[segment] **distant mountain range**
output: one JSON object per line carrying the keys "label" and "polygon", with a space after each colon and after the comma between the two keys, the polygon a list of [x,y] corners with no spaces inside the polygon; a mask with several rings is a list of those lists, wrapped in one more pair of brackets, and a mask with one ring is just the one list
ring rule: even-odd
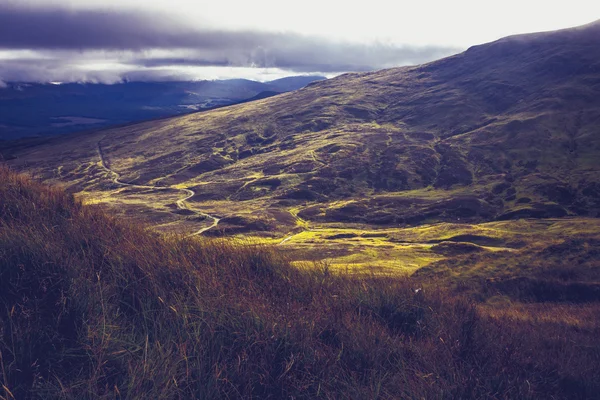
{"label": "distant mountain range", "polygon": [[238,103],[254,98],[259,99],[301,88],[314,81],[326,78],[319,76],[295,76],[262,83],[243,79],[187,82],[133,82],[110,85],[69,83],[65,84],[9,83],[6,88],[0,88],[0,140],[72,132],[176,115]]}

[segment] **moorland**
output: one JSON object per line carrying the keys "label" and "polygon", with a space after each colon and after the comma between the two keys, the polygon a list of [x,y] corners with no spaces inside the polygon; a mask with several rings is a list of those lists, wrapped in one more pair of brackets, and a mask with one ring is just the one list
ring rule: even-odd
{"label": "moorland", "polygon": [[205,112],[37,140],[1,142],[0,151],[6,165],[0,169],[0,327],[0,379],[3,398],[348,398],[437,398],[594,399],[600,392],[600,134],[600,23],[579,28],[504,38],[428,64],[364,73],[353,73],[313,83],[297,91]]}

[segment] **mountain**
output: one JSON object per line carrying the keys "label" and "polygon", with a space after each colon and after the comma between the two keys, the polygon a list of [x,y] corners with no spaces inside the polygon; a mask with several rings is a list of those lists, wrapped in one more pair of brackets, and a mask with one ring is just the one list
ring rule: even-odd
{"label": "mountain", "polygon": [[[297,91],[271,96],[275,89],[256,93],[256,100],[214,110],[83,133],[0,142],[0,154],[12,170],[0,164],[0,389],[2,398],[299,398],[593,399],[600,393],[598,354],[600,300],[600,23],[575,29],[510,37],[428,64],[345,76],[313,83]],[[219,241],[203,236],[234,236]],[[38,181],[60,183],[62,189]]]}
{"label": "mountain", "polygon": [[[430,63],[367,73],[355,73],[312,83],[300,90],[249,103],[189,115],[79,135],[66,136],[34,146],[25,143],[5,144],[3,153],[13,167],[65,185],[70,191],[80,193],[90,202],[107,204],[123,213],[146,219],[162,230],[193,232],[204,226],[203,234],[224,235],[240,234],[272,238],[288,245],[314,246],[318,243],[338,243],[330,255],[342,264],[381,265],[381,249],[391,249],[385,257],[401,265],[422,266],[439,259],[439,254],[418,252],[410,256],[410,262],[399,261],[406,228],[442,224],[455,231],[464,230],[463,241],[474,234],[487,236],[486,243],[498,243],[501,229],[480,224],[523,219],[587,218],[600,216],[600,23],[575,29],[511,37],[469,49],[463,53]],[[388,246],[376,248],[376,257],[356,259],[349,255],[375,244]],[[501,239],[500,249],[519,243],[519,239]],[[412,241],[423,243],[421,236],[410,235]],[[189,210],[182,210],[180,200],[184,200]],[[511,229],[523,228],[516,222]]]}
{"label": "mountain", "polygon": [[307,76],[293,76],[291,77],[287,77],[267,82],[275,91],[280,92],[286,92],[296,90],[304,87],[314,82],[319,80],[323,80],[323,77]]}
{"label": "mountain", "polygon": [[59,84],[11,83],[5,88],[0,88],[0,139],[13,139],[21,137],[73,132],[91,128],[96,129],[107,126],[188,113],[192,111],[208,109],[238,103],[254,97],[261,93],[280,93],[301,88],[314,81],[325,78],[316,76],[289,77],[266,83],[240,79],[188,82],[131,82],[112,85],[98,84]]}

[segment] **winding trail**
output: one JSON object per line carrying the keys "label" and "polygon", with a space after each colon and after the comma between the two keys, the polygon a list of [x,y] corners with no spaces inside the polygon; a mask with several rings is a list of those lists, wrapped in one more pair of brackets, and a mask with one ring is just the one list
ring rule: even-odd
{"label": "winding trail", "polygon": [[[277,244],[278,245],[282,245],[293,238],[294,237],[298,235],[300,233],[296,234],[295,234],[287,237]],[[303,231],[304,232],[299,232],[301,233],[305,232]]]}
{"label": "winding trail", "polygon": [[121,175],[117,172],[110,168],[110,166],[107,162],[101,145],[101,139],[97,144],[97,150],[99,158],[100,159],[102,168],[112,175],[112,181],[116,184],[123,186],[135,188],[157,190],[166,190],[182,192],[186,193],[186,197],[176,201],[176,205],[179,210],[186,210],[191,211],[199,215],[213,220],[212,225],[201,229],[189,235],[187,237],[200,235],[218,226],[220,219],[212,215],[199,211],[188,208],[186,202],[196,194],[193,190],[187,188],[165,187],[133,184],[131,183],[121,181]]}

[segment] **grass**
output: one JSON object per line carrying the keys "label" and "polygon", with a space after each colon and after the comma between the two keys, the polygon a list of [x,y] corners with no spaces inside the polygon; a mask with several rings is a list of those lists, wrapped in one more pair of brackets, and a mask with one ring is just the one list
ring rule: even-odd
{"label": "grass", "polygon": [[59,189],[43,185],[5,169],[0,169],[0,399],[117,399],[324,398],[328,399],[457,398],[595,398],[600,391],[599,303],[591,300],[578,307],[565,303],[522,303],[505,296],[502,301],[479,303],[458,290],[443,288],[443,281],[334,273],[325,262],[294,267],[277,248],[218,240],[205,240],[159,235],[136,222],[111,216],[98,207],[85,206]]}
{"label": "grass", "polygon": [[[200,194],[190,201],[195,207],[228,218],[252,214],[269,224],[273,219],[268,210],[296,213],[308,223],[371,224],[371,228],[440,223],[482,223],[505,217],[553,217],[562,212],[571,216],[594,217],[600,213],[597,201],[598,166],[593,156],[598,147],[595,119],[599,109],[586,82],[595,79],[594,70],[577,69],[559,80],[538,73],[547,69],[546,56],[557,53],[566,59],[594,61],[597,53],[584,51],[577,40],[548,43],[530,39],[540,45],[533,54],[507,54],[501,65],[488,62],[496,56],[483,57],[473,51],[422,66],[340,76],[286,95],[195,114],[55,139],[35,146],[2,144],[0,150],[13,167],[35,173],[45,180],[63,182],[74,192],[87,193],[89,201],[113,203],[138,215],[139,202],[126,191],[117,191],[98,164],[97,146],[100,141],[107,160],[125,181],[191,188]],[[165,207],[171,201],[155,193],[145,193],[146,220],[164,228]],[[295,228],[294,224],[278,221],[269,233],[278,238]],[[174,215],[167,226],[175,231],[188,231],[189,221]],[[280,185],[261,185],[263,179],[280,181]],[[523,90],[516,98],[509,87]],[[352,204],[363,212],[343,209]],[[484,47],[494,55],[494,43]],[[322,210],[312,214],[306,210],[317,207]],[[497,88],[495,82],[506,82]]]}
{"label": "grass", "polygon": [[[586,29],[549,40],[539,38],[477,46],[466,53],[425,65],[338,77],[290,94],[209,112],[34,142],[1,144],[1,156],[17,169],[30,171],[43,181],[62,183],[89,206],[58,190],[0,169],[0,396],[7,399],[40,398],[597,398],[600,391],[598,272],[599,193],[597,116],[600,104],[589,88],[598,71],[579,67],[598,64],[593,41],[580,40]],[[175,194],[119,188],[101,165],[97,152],[100,143],[109,164],[128,183],[188,186],[197,193],[188,205],[223,219],[209,234],[238,235],[235,240],[186,239],[171,233],[192,233],[208,223],[174,209]]]}
{"label": "grass", "polygon": [[[361,273],[378,271],[378,274],[409,275],[422,268],[434,264],[436,273],[447,270],[444,263],[432,264],[444,260],[464,263],[461,268],[453,267],[453,273],[460,274],[459,279],[464,279],[466,275],[459,273],[469,265],[474,256],[461,251],[460,244],[473,245],[482,252],[478,257],[482,260],[476,274],[479,277],[505,269],[502,264],[511,263],[516,264],[521,259],[529,259],[537,246],[577,237],[596,237],[600,231],[600,220],[591,218],[563,218],[565,219],[518,220],[473,224],[443,223],[423,225],[414,227],[373,229],[367,225],[350,227],[343,224],[316,224],[301,220],[300,230],[294,230],[287,234],[281,248],[286,250],[288,257],[297,265],[307,260],[320,260],[325,262],[334,270],[350,271]],[[282,237],[262,237],[238,234],[237,238],[265,244],[278,245],[283,241]],[[507,274],[513,273],[514,269],[508,269]]]}

